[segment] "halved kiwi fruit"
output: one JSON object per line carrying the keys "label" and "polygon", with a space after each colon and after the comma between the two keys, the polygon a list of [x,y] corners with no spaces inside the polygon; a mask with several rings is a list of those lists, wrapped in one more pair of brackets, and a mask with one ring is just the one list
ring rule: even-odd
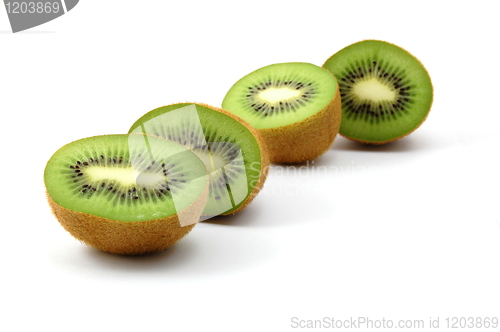
{"label": "halved kiwi fruit", "polygon": [[330,72],[318,66],[308,63],[295,62],[274,64],[259,69],[245,76],[235,83],[226,94],[222,103],[222,108],[242,118],[259,131],[269,149],[271,162],[279,163],[295,163],[313,159],[327,151],[338,133],[341,117],[341,105],[339,88],[335,78]]}
{"label": "halved kiwi fruit", "polygon": [[261,189],[267,176],[269,161],[266,149],[258,133],[244,121],[222,110],[205,104],[191,103],[179,103],[158,108],[149,112],[136,121],[130,129],[128,133],[144,133],[168,139],[183,145],[196,154],[205,164],[209,172],[209,197],[203,213],[202,220],[218,215],[233,214],[248,205]]}
{"label": "halved kiwi fruit", "polygon": [[181,145],[164,139],[145,135],[107,135],[87,138],[70,143],[59,149],[50,159],[45,168],[44,177],[49,203],[55,215],[64,228],[79,240],[104,251],[121,254],[141,254],[165,249],[187,234],[199,219],[208,197],[208,181],[206,166],[195,154]]}
{"label": "halved kiwi fruit", "polygon": [[433,89],[430,77],[422,64],[410,53],[395,45],[383,41],[373,40],[365,40],[346,47],[329,58],[323,66],[334,74],[339,81],[343,112],[340,130],[340,134],[348,138],[365,143],[382,144],[396,140],[405,136],[417,129],[425,120],[430,110],[433,98]]}

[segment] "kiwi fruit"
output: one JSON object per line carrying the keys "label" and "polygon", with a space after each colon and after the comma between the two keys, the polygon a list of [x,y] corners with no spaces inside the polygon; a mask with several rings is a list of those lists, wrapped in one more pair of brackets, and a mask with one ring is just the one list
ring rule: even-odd
{"label": "kiwi fruit", "polygon": [[203,162],[193,153],[181,145],[164,139],[145,135],[106,135],[87,138],[72,142],[57,150],[47,163],[44,173],[44,179],[49,203],[53,212],[63,227],[75,237],[85,243],[101,250],[124,255],[141,254],[165,249],[175,243],[189,232],[199,220],[208,196],[208,183],[207,170]]}
{"label": "kiwi fruit", "polygon": [[348,46],[334,54],[324,63],[323,67],[332,72],[339,81],[342,104],[342,120],[340,128],[340,134],[350,139],[364,143],[382,144],[397,140],[409,134],[419,127],[425,120],[431,108],[433,97],[433,87],[428,73],[420,61],[407,51],[397,46],[387,42],[375,40],[365,40]]}
{"label": "kiwi fruit", "polygon": [[245,120],[261,134],[269,150],[271,161],[277,163],[297,163],[314,159],[328,150],[338,133],[341,120],[341,105],[339,87],[335,77],[325,69],[309,63],[292,62],[274,64],[258,69],[240,79],[229,89],[222,102],[222,108]]}
{"label": "kiwi fruit", "polygon": [[128,133],[140,133],[168,139],[183,145],[197,155],[206,165],[209,175],[209,189],[208,200],[202,215],[202,221],[218,215],[234,214],[248,205],[261,189],[268,173],[269,161],[267,150],[257,131],[241,119],[223,110],[205,104],[193,103],[178,103],[157,108],[142,116],[131,127]]}

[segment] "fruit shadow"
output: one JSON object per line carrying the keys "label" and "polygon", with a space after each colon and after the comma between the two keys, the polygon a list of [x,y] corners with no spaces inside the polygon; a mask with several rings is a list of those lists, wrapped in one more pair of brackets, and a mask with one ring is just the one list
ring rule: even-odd
{"label": "fruit shadow", "polygon": [[454,143],[444,137],[430,133],[420,135],[416,133],[396,141],[381,145],[376,145],[366,144],[350,140],[339,135],[328,151],[316,160],[315,167],[335,167],[343,171],[349,170],[352,173],[367,172],[367,170],[375,171],[390,167],[397,167],[411,162],[422,155],[434,151],[446,149],[453,147]]}
{"label": "fruit shadow", "polygon": [[385,144],[377,145],[362,143],[348,139],[339,135],[334,142],[330,148],[330,150],[343,151],[375,152],[404,152],[417,151],[425,148],[426,146],[425,142],[421,143],[418,142],[410,136],[402,138],[402,139]]}
{"label": "fruit shadow", "polygon": [[[184,280],[188,278],[194,278],[226,275],[244,270],[251,269],[268,261],[277,253],[276,244],[256,234],[237,234],[229,228],[215,225],[197,225],[193,231],[177,243],[163,251],[148,254],[124,256],[101,251],[85,245],[69,250],[58,250],[56,262],[65,269],[74,270],[86,274],[125,282],[131,278],[139,277],[143,279],[158,278],[159,275],[166,280]],[[248,248],[257,248],[252,251]]]}
{"label": "fruit shadow", "polygon": [[211,225],[227,226],[231,226],[248,227],[253,225],[255,221],[265,217],[265,214],[257,207],[258,203],[255,201],[258,199],[258,195],[249,205],[242,210],[234,214],[228,215],[223,215],[215,216],[211,218],[201,221],[202,224]]}
{"label": "fruit shadow", "polygon": [[447,149],[454,148],[461,145],[460,138],[470,143],[471,141],[480,142],[482,137],[484,141],[484,134],[465,131],[458,131],[448,128],[438,131],[421,128],[405,137],[389,143],[379,145],[367,144],[354,141],[344,137],[339,134],[330,148],[330,151],[343,151],[377,153],[419,153]]}
{"label": "fruit shadow", "polygon": [[[308,179],[294,178],[286,174],[280,176],[270,177],[257,197],[243,210],[233,215],[225,216],[218,216],[203,222],[208,227],[224,227],[237,230],[241,233],[250,231],[263,232],[264,229],[272,229],[287,228],[294,225],[309,224],[315,221],[317,214],[322,214],[326,211],[330,211],[331,203],[328,197],[309,196],[309,192],[305,192],[300,188],[304,182],[309,182]],[[316,183],[313,181],[308,184],[312,191]]]}
{"label": "fruit shadow", "polygon": [[190,255],[190,248],[178,243],[165,250],[157,252],[138,255],[120,255],[106,252],[90,247],[86,247],[82,249],[83,253],[88,260],[87,263],[92,263],[93,267],[107,267],[116,270],[127,270],[134,271],[147,270],[159,268],[159,264],[168,260],[171,265],[180,265],[185,261],[185,257]]}
{"label": "fruit shadow", "polygon": [[417,151],[425,148],[425,146],[417,142],[409,137],[396,141],[381,145],[374,145],[357,142],[346,138],[339,135],[329,149],[323,154],[315,159],[299,163],[273,163],[271,167],[278,168],[296,168],[306,170],[312,170],[316,167],[325,167],[334,166],[341,162],[344,155],[351,153],[363,153],[366,158],[367,153],[379,154],[390,153],[399,153]]}

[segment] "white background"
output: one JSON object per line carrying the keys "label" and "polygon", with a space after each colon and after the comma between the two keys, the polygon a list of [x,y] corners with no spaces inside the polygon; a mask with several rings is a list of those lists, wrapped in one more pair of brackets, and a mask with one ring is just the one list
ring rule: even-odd
{"label": "white background", "polygon": [[[292,321],[366,317],[373,320],[423,320],[427,331],[430,319],[440,318],[440,329],[445,330],[446,317],[500,317],[500,310],[499,107],[498,1],[249,1],[82,1],[70,12],[52,22],[12,35],[4,7],[0,11],[0,108],[2,117],[1,150],[0,304],[0,331],[15,331],[275,331],[295,330]],[[252,70],[277,62],[302,61],[320,65],[337,50],[363,39],[384,39],[407,49],[421,60],[433,79],[435,95],[432,111],[423,126],[403,140],[381,147],[362,146],[339,136],[327,153],[313,162],[294,167],[274,166],[262,193],[240,214],[197,225],[187,237],[165,252],[141,257],[123,257],[99,252],[76,241],[59,225],[46,204],[43,180],[44,164],[60,146],[80,138],[104,134],[126,133],[135,120],[153,108],[181,101],[197,101],[219,106],[231,84]]]}

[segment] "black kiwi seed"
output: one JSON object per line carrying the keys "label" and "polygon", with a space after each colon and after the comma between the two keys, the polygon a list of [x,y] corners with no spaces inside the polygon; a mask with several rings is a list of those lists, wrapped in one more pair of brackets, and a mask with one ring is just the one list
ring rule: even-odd
{"label": "black kiwi seed", "polygon": [[[300,81],[295,83],[293,80],[289,80],[282,83],[278,79],[276,82],[270,81],[265,84],[263,89],[258,86],[248,87],[252,94],[246,95],[249,100],[250,107],[256,112],[261,114],[266,117],[266,116],[279,113],[275,111],[295,110],[296,104],[301,104],[308,99],[309,95],[313,92],[311,85],[311,83],[305,84]],[[303,90],[301,95],[299,97],[291,98],[289,100],[291,104],[285,104],[281,101],[274,104],[269,104],[261,100],[257,100],[257,95],[255,89],[260,90],[264,90],[268,87],[279,87],[283,85],[286,86],[294,86],[296,90]]]}
{"label": "black kiwi seed", "polygon": [[[359,104],[364,101],[359,100],[355,95],[351,93],[352,85],[344,84],[348,82],[355,85],[360,79],[369,76],[375,66],[379,73],[377,77],[386,79],[389,77],[391,81],[394,81],[393,87],[398,95],[406,97],[408,95],[405,91],[409,90],[409,86],[405,86],[404,83],[399,83],[402,81],[402,77],[397,77],[395,73],[388,74],[389,69],[384,68],[382,64],[377,64],[377,61],[372,61],[373,67],[362,67],[358,66],[357,71],[361,73],[358,76],[353,74],[352,70],[344,74],[344,76],[340,78],[340,90],[341,96],[344,100],[344,106],[346,106],[346,115],[355,114],[359,114],[366,106]],[[411,99],[407,98],[405,99],[398,99],[397,102],[389,106],[391,114],[399,114],[404,108],[404,102],[407,102]],[[382,105],[378,105],[379,111],[375,111],[367,112],[366,114],[373,116],[377,118],[384,113],[381,113]],[[377,104],[378,103],[372,102],[368,105],[372,108],[376,108]]]}

